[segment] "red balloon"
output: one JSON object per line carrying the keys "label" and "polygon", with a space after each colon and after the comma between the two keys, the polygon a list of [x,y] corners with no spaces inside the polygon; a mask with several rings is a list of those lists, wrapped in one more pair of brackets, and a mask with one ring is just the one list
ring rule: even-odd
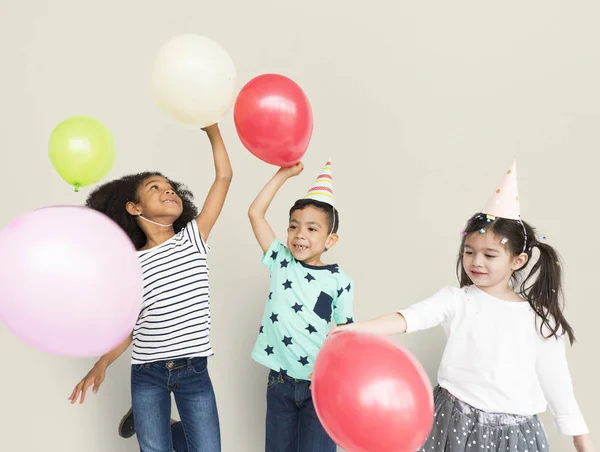
{"label": "red balloon", "polygon": [[349,331],[342,331],[331,335],[325,342],[316,359],[312,376],[312,395],[317,413],[325,429],[334,441],[343,448],[351,452],[411,452],[418,451],[429,435],[433,421],[433,396],[428,377],[416,359],[389,339],[374,335]]}
{"label": "red balloon", "polygon": [[265,74],[257,77],[248,82],[241,90],[236,100],[234,108],[234,120],[237,132],[244,146],[254,155],[265,162],[282,167],[291,167],[301,160],[307,149],[312,134],[313,126],[312,110],[308,99],[302,89],[293,81],[285,76],[274,74]]}

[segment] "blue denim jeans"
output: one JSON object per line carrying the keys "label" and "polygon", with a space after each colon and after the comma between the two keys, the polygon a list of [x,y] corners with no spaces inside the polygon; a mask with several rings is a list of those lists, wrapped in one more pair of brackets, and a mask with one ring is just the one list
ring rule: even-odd
{"label": "blue denim jeans", "polygon": [[279,372],[271,371],[268,378],[267,395],[266,438],[266,452],[336,452],[336,445],[324,429],[316,413],[312,399],[309,381],[295,379]]}
{"label": "blue denim jeans", "polygon": [[[207,358],[183,358],[167,361],[160,361],[132,366],[131,386],[133,411],[137,437],[141,452],[172,452],[174,448],[178,452],[221,452],[220,428],[215,396],[207,368]],[[171,393],[173,393],[181,421],[180,425],[170,425],[171,411]],[[173,438],[171,433],[173,428]]]}
{"label": "blue denim jeans", "polygon": [[188,452],[187,444],[187,440],[185,436],[185,432],[183,428],[183,423],[180,421],[171,425],[171,429],[173,448],[174,452]]}

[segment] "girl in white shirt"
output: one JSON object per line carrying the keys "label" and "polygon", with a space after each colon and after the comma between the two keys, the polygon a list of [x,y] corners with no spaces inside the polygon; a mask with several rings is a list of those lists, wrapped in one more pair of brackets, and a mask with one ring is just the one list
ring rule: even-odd
{"label": "girl in white shirt", "polygon": [[[426,300],[399,311],[369,321],[347,325],[339,328],[389,335],[416,331],[442,325],[448,338],[438,373],[438,385],[435,389],[435,417],[430,435],[421,450],[429,452],[500,451],[523,452],[549,451],[548,439],[537,415],[549,406],[558,430],[573,437],[577,452],[593,452],[593,446],[588,434],[588,429],[575,398],[565,354],[565,341],[573,343],[575,334],[563,314],[561,299],[561,269],[558,256],[552,247],[538,240],[535,231],[516,214],[514,219],[478,213],[469,220],[463,233],[457,265],[460,287],[445,287]],[[531,252],[538,249],[539,257],[533,262]]]}

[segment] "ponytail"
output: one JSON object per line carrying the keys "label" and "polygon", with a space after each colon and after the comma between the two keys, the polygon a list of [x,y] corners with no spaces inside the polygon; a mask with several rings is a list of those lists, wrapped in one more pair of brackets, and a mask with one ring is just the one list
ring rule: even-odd
{"label": "ponytail", "polygon": [[[560,265],[560,257],[553,247],[547,244],[534,241],[530,244],[531,248],[538,248],[540,256],[529,272],[528,276],[524,279],[520,286],[520,295],[527,300],[536,313],[541,318],[540,331],[541,335],[546,338],[556,337],[563,334],[567,335],[571,344],[575,343],[575,337],[573,329],[566,319],[563,313],[562,278],[562,271]],[[550,332],[544,335],[544,331]],[[532,256],[529,250],[528,255]]]}

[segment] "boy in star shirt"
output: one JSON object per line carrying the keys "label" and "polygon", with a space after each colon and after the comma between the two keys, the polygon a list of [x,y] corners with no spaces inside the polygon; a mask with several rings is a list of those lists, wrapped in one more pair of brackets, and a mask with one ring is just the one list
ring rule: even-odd
{"label": "boy in star shirt", "polygon": [[270,270],[270,290],[257,340],[252,352],[253,359],[270,369],[267,388],[266,452],[336,452],[336,445],[323,428],[317,415],[312,401],[309,378],[316,357],[333,323],[339,325],[353,322],[353,281],[341,271],[337,264],[326,264],[321,261],[322,254],[338,242],[339,215],[334,206],[331,163],[327,162],[316,182],[303,199],[297,200],[290,210],[287,243],[286,247],[277,239],[265,216],[274,196],[288,179],[301,173],[303,169],[302,162],[290,168],[281,168],[256,197],[249,210],[249,218],[256,238],[264,253],[262,262]]}

